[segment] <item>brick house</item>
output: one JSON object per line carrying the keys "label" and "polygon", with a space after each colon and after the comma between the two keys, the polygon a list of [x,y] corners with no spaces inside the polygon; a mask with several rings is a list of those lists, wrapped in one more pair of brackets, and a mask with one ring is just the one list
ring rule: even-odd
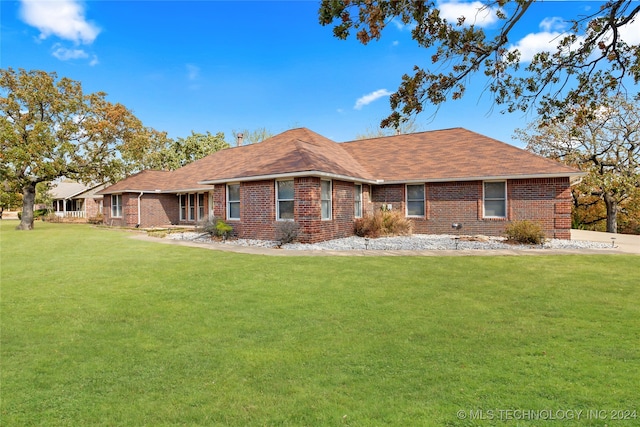
{"label": "brick house", "polygon": [[571,214],[571,184],[583,175],[577,170],[482,135],[460,128],[337,143],[305,128],[298,128],[284,132],[258,144],[225,149],[173,171],[142,171],[98,192],[104,196],[105,225],[145,227],[194,224],[208,216],[220,217],[233,227],[235,235],[241,238],[274,240],[277,221],[295,221],[300,225],[299,241],[309,243],[353,235],[355,218],[370,214],[382,207],[400,211],[414,223],[414,232],[433,234],[451,233],[452,223],[461,223],[466,234],[501,235],[510,221],[527,219],[541,223],[548,237],[570,238]]}
{"label": "brick house", "polygon": [[79,182],[65,179],[53,184],[49,192],[52,198],[53,211],[56,216],[63,218],[90,218],[102,214],[102,208],[103,196],[96,194],[106,186],[103,184],[91,184],[87,185]]}

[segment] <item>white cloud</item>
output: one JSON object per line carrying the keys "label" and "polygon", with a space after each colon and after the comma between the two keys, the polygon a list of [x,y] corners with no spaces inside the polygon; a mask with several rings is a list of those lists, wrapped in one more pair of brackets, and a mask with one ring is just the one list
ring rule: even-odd
{"label": "white cloud", "polygon": [[555,32],[542,32],[538,33],[530,33],[520,40],[517,44],[512,46],[510,50],[514,50],[516,49],[521,53],[520,60],[523,62],[530,62],[537,53],[545,51],[550,52],[554,51],[557,45],[553,42],[562,34]]}
{"label": "white cloud", "polygon": [[83,8],[80,3],[74,0],[21,0],[22,5],[21,10],[21,17],[24,22],[40,30],[40,38],[45,39],[50,36],[53,35],[63,39],[72,41],[76,43],[89,44],[93,42],[101,30],[92,23],[88,22],[85,17]]}
{"label": "white cloud", "polygon": [[100,63],[99,62],[97,55],[93,55],[93,57],[91,61],[89,63],[90,66],[94,66]]}
{"label": "white cloud", "polygon": [[620,38],[628,44],[640,44],[640,19],[636,18],[635,20],[620,28],[619,30]]}
{"label": "white cloud", "polygon": [[89,56],[84,50],[80,49],[68,49],[63,47],[59,44],[54,45],[52,55],[58,59],[64,61],[72,59],[77,59],[88,58]]}
{"label": "white cloud", "polygon": [[547,17],[539,24],[539,28],[545,32],[557,31],[561,31],[566,29],[567,24],[562,18],[558,17]]}
{"label": "white cloud", "polygon": [[187,74],[187,78],[191,81],[192,81],[196,80],[199,76],[200,72],[200,68],[198,66],[191,64],[186,64]]}
{"label": "white cloud", "polygon": [[391,93],[385,89],[380,89],[375,91],[361,97],[357,100],[353,108],[359,111],[364,106],[369,104],[380,98],[391,95]]}
{"label": "white cloud", "polygon": [[445,19],[450,23],[455,24],[459,18],[464,16],[466,18],[465,25],[477,25],[481,27],[488,26],[498,21],[496,14],[496,8],[489,7],[479,1],[467,2],[460,2],[456,0],[448,2],[440,2],[438,6],[440,12],[440,16]]}
{"label": "white cloud", "polygon": [[405,29],[405,25],[403,23],[400,19],[394,17],[390,22],[395,26],[397,30],[401,31]]}
{"label": "white cloud", "polygon": [[[528,34],[516,44],[510,47],[510,52],[516,49],[521,53],[520,60],[523,62],[530,62],[537,53],[544,52],[555,52],[558,44],[566,35],[561,31],[566,27],[566,23],[561,18],[555,17],[545,18],[539,25],[541,32]],[[571,45],[570,49],[577,49],[584,40],[584,37],[578,36],[576,41]]]}

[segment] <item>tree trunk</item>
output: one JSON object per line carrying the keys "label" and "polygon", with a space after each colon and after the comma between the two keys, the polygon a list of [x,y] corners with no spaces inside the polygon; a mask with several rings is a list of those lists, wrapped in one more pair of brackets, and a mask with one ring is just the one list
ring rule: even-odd
{"label": "tree trunk", "polygon": [[34,207],[36,191],[36,183],[31,182],[23,187],[23,204],[21,220],[20,224],[16,228],[19,230],[32,230],[34,226]]}
{"label": "tree trunk", "polygon": [[604,192],[604,199],[606,207],[606,213],[607,217],[606,220],[606,231],[610,233],[617,233],[617,202],[613,196],[607,192]]}

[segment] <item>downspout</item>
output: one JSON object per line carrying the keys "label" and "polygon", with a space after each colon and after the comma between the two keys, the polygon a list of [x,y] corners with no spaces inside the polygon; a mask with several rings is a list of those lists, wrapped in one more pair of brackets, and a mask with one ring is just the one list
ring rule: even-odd
{"label": "downspout", "polygon": [[207,201],[209,205],[209,218],[213,218],[215,216],[214,209],[214,199],[215,185],[213,185],[213,187],[209,193],[209,200]]}
{"label": "downspout", "polygon": [[141,223],[141,198],[144,193],[142,192],[141,191],[137,199],[137,214],[138,222],[135,227],[135,228],[139,228]]}

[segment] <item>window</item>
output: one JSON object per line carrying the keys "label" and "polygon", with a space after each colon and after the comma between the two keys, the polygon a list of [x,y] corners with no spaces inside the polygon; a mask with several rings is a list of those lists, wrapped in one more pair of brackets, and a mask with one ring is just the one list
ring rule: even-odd
{"label": "window", "polygon": [[362,185],[358,184],[357,183],[354,187],[354,215],[357,219],[362,217]]}
{"label": "window", "polygon": [[204,218],[205,214],[205,197],[204,193],[200,193],[197,195],[198,201],[198,220],[200,220]]}
{"label": "window", "polygon": [[421,217],[425,215],[425,188],[423,184],[418,185],[406,185],[407,203],[407,216],[417,217]]}
{"label": "window", "polygon": [[193,194],[189,194],[189,220],[191,221],[195,220],[195,211],[196,207],[195,205],[196,199],[195,194],[191,193]]}
{"label": "window", "polygon": [[179,194],[180,212],[180,220],[183,221],[187,219],[188,198],[186,194],[181,194],[180,196]]}
{"label": "window", "polygon": [[114,217],[122,217],[122,195],[111,195],[111,216]]}
{"label": "window", "polygon": [[484,217],[502,218],[506,218],[506,181],[500,181],[498,182],[484,182]]}
{"label": "window", "polygon": [[227,187],[227,219],[240,220],[240,184],[228,184]]}
{"label": "window", "polygon": [[294,220],[294,183],[293,179],[288,181],[276,181],[276,205],[277,209],[276,216],[277,220]]}
{"label": "window", "polygon": [[332,185],[331,181],[321,180],[321,204],[322,208],[321,217],[324,220],[330,220],[332,217]]}
{"label": "window", "polygon": [[180,216],[180,221],[196,221],[196,212],[198,221],[199,220],[204,218],[204,194],[189,193],[189,194],[179,194]]}

